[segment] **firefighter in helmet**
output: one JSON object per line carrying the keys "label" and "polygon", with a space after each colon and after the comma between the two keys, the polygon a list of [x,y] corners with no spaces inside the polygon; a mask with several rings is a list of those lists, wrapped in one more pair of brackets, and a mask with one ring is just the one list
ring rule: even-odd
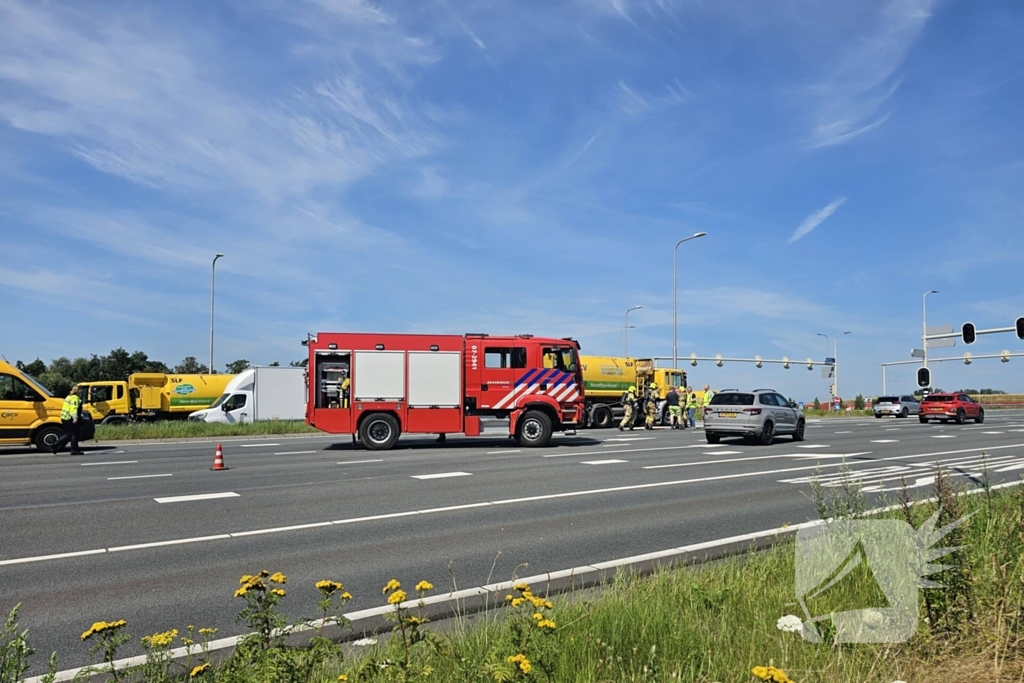
{"label": "firefighter in helmet", "polygon": [[628,425],[629,430],[633,432],[633,421],[637,405],[636,390],[636,386],[630,386],[628,392],[622,402],[624,409],[624,416],[618,427],[619,431],[623,431]]}
{"label": "firefighter in helmet", "polygon": [[341,374],[341,379],[339,383],[339,403],[342,408],[347,408],[349,404],[349,398],[351,382],[348,371],[348,369],[342,369]]}
{"label": "firefighter in helmet", "polygon": [[645,406],[645,429],[652,430],[654,427],[657,415],[658,399],[659,397],[656,383],[651,383],[647,391]]}

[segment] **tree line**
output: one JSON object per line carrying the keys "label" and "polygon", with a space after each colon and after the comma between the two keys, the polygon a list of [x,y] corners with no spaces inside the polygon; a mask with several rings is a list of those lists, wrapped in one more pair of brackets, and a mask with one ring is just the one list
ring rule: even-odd
{"label": "tree line", "polygon": [[[129,375],[142,372],[184,374],[210,374],[210,369],[193,356],[188,356],[172,367],[161,361],[152,359],[145,352],[137,351],[130,353],[122,348],[116,348],[106,355],[95,355],[72,359],[61,357],[53,360],[48,364],[38,358],[28,363],[18,360],[14,365],[20,370],[34,377],[57,396],[64,396],[78,382],[127,380]],[[250,367],[251,363],[246,359],[238,359],[225,364],[227,374],[237,374]],[[305,367],[307,359],[288,363],[293,367]],[[269,365],[280,366],[279,361]]]}

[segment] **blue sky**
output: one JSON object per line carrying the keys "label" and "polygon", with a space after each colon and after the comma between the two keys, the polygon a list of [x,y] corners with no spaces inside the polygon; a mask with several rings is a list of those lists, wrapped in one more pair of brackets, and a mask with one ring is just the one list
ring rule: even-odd
{"label": "blue sky", "polygon": [[[672,244],[700,229],[709,235],[679,247],[679,353],[821,359],[825,333],[852,330],[840,343],[842,394],[879,392],[881,361],[904,360],[920,341],[921,294],[930,288],[930,323],[1005,326],[1024,313],[1024,287],[1017,276],[1024,252],[1024,5],[1016,1],[865,0],[851,3],[808,0],[562,0],[558,2],[291,0],[156,3],[67,3],[0,0],[0,299],[0,352],[12,360],[140,349],[167,362],[208,355],[210,260],[217,251],[227,254],[217,265],[217,366],[241,356],[259,364],[303,357],[299,341],[308,330],[527,333],[578,337],[587,353],[620,353],[623,312],[635,304],[628,344],[634,356],[671,353]],[[693,383],[770,386],[807,400],[828,393],[819,371],[704,364],[690,370]],[[944,364],[935,370],[941,386],[989,386],[1024,391],[1024,360]],[[1014,335],[983,336],[971,352],[1024,351]],[[891,370],[889,390],[910,390],[913,370]]]}

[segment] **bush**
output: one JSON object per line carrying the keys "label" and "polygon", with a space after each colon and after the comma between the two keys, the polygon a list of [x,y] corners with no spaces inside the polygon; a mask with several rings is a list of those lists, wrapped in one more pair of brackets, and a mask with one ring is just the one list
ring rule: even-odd
{"label": "bush", "polygon": [[862,394],[857,394],[854,400],[854,410],[865,410],[865,400]]}
{"label": "bush", "polygon": [[821,405],[820,401],[816,396],[813,402],[813,406],[814,410],[821,410]]}

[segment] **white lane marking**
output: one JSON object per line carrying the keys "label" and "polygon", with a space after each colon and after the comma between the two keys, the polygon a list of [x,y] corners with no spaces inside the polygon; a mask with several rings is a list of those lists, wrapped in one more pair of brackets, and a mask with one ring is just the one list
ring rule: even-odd
{"label": "white lane marking", "polygon": [[931,438],[941,439],[952,438],[956,438],[956,436],[954,435],[932,435]]}
{"label": "white lane marking", "polygon": [[835,434],[848,434],[852,433],[852,431],[836,431]]}
{"label": "white lane marking", "polygon": [[341,462],[337,462],[338,465],[359,464],[372,463],[379,462],[383,462],[383,459],[372,459],[368,460],[346,461]]}
{"label": "white lane marking", "polygon": [[887,428],[885,431],[889,432],[894,431],[900,431],[900,428]]}
{"label": "white lane marking", "polygon": [[31,557],[19,558],[0,561],[0,566],[43,561],[76,557],[105,553],[106,549],[100,549],[64,553]]}
{"label": "white lane marking", "polygon": [[315,450],[306,450],[304,451],[278,452],[272,455],[279,456],[297,455],[304,454],[313,454],[319,452]]}
{"label": "white lane marking", "polygon": [[491,451],[484,453],[490,455],[496,455],[510,453],[517,453],[522,452],[521,449],[515,449],[511,450]]}
{"label": "white lane marking", "polygon": [[1006,433],[1002,431],[985,431],[981,433],[987,435],[1000,435]]}
{"label": "white lane marking", "polygon": [[592,465],[619,464],[623,463],[627,463],[629,461],[617,459],[608,459],[606,460],[583,461],[579,464]]}
{"label": "white lane marking", "polygon": [[[744,452],[738,451],[713,451],[709,452],[703,453],[701,454],[707,456],[717,455],[721,456],[726,455],[740,455]],[[715,461],[718,462],[725,462],[723,461]]]}
{"label": "white lane marking", "polygon": [[1024,469],[1024,463],[1019,463],[1012,465],[994,470],[998,473],[1004,473],[1009,471],[1013,471],[1017,470]]}
{"label": "white lane marking", "polygon": [[897,439],[881,439],[879,440],[871,440],[871,443],[878,443],[882,444],[891,443],[897,443],[900,441]]}
{"label": "white lane marking", "polygon": [[657,437],[621,437],[617,438],[608,438],[603,441],[610,442],[631,442],[636,441],[653,440]]}
{"label": "white lane marking", "polygon": [[1012,430],[1007,430],[1009,431],[1018,433],[1023,432],[1024,432],[1024,429],[1014,429]]}
{"label": "white lane marking", "polygon": [[467,476],[471,476],[471,473],[458,471],[460,472],[451,472],[420,475],[411,475],[411,478],[414,478],[422,480],[427,480],[445,478]]}
{"label": "white lane marking", "polygon": [[167,474],[161,474],[139,475],[130,476],[114,477],[108,477],[107,480],[110,481],[119,480],[138,479],[149,478],[166,477],[170,477],[174,475],[169,473]]}
{"label": "white lane marking", "polygon": [[100,462],[80,463],[80,466],[96,466],[113,465],[130,464],[134,464],[138,462],[136,459],[132,461],[120,461]]}
{"label": "white lane marking", "polygon": [[231,537],[243,537],[247,536],[265,534],[282,532],[312,528],[327,526],[331,526],[332,522],[319,522],[297,525],[264,529],[241,532],[236,532],[229,535]]}
{"label": "white lane marking", "polygon": [[803,445],[797,445],[796,448],[809,449],[830,448],[832,445],[822,444],[805,444]]}
{"label": "white lane marking", "polygon": [[230,534],[222,534],[213,536],[199,537],[195,537],[147,543],[113,547],[107,549],[108,552],[120,552],[125,551],[168,546],[215,540],[221,540],[230,538]]}
{"label": "white lane marking", "polygon": [[280,446],[280,443],[263,443],[259,444],[241,444],[238,446],[242,448],[259,447],[263,447]]}
{"label": "white lane marking", "polygon": [[[837,454],[829,454],[825,456],[818,454],[793,453],[750,457],[701,461],[697,462],[680,463],[676,463],[661,465],[645,466],[641,469],[650,470],[707,465],[713,465],[737,462],[748,462],[772,459],[791,458],[816,459],[822,457],[833,457],[837,458],[846,457],[851,457],[870,454],[872,452],[861,452],[859,453]],[[723,452],[715,452],[713,453],[702,453],[702,455],[716,455]]]}
{"label": "white lane marking", "polygon": [[234,497],[238,497],[241,495],[234,492],[221,492],[217,493],[201,494],[154,498],[155,501],[162,504],[167,503],[188,502],[204,500],[217,499]]}

